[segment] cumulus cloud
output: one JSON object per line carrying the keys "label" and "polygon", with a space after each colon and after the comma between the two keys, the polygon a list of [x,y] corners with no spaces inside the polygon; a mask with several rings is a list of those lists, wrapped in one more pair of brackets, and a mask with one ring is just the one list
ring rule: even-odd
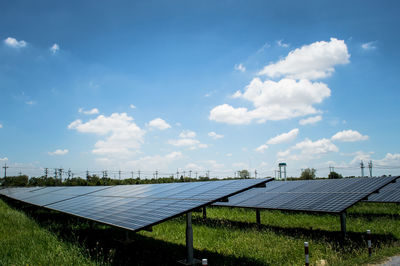
{"label": "cumulus cloud", "polygon": [[59,45],[55,43],[55,44],[52,45],[49,49],[52,54],[56,54],[60,49]]}
{"label": "cumulus cloud", "polygon": [[358,132],[359,131],[347,130],[343,130],[343,131],[336,133],[331,139],[334,141],[348,142],[352,142],[368,140],[370,138],[366,135],[363,135]]}
{"label": "cumulus cloud", "polygon": [[283,143],[288,142],[294,140],[297,136],[299,132],[299,129],[296,128],[286,133],[283,133],[276,136],[272,138],[267,141],[267,144],[271,145]]}
{"label": "cumulus cloud", "polygon": [[283,59],[275,63],[270,64],[265,67],[259,73],[259,75],[266,75],[273,78],[285,76],[286,77],[297,79],[311,79],[311,80],[323,78],[330,76],[334,71],[334,66],[340,64],[345,64],[349,63],[350,54],[348,52],[347,47],[344,41],[332,37],[329,42],[323,41],[315,42],[309,45],[305,45],[292,51]]}
{"label": "cumulus cloud", "polygon": [[241,72],[245,72],[246,70],[246,69],[241,63],[239,64],[234,66],[234,69],[240,71]]}
{"label": "cumulus cloud", "polygon": [[88,115],[92,115],[100,113],[98,112],[100,111],[96,108],[94,108],[90,110],[84,110],[83,108],[79,108],[78,111],[80,113],[81,113]]}
{"label": "cumulus cloud", "polygon": [[219,139],[225,137],[222,135],[218,134],[214,132],[210,132],[209,131],[208,136],[214,139]]}
{"label": "cumulus cloud", "polygon": [[268,145],[264,144],[260,146],[255,149],[255,151],[260,153],[264,153],[265,150],[268,149]]}
{"label": "cumulus cloud", "polygon": [[4,42],[7,46],[15,48],[22,48],[27,46],[27,42],[26,42],[23,40],[19,41],[14,38],[10,37],[8,37],[8,38],[4,40]]}
{"label": "cumulus cloud", "polygon": [[371,155],[374,153],[372,152],[357,151],[352,154],[354,156],[350,163],[350,165],[359,165],[361,161],[366,161],[371,159]]}
{"label": "cumulus cloud", "polygon": [[371,42],[364,43],[361,45],[362,49],[368,51],[377,49],[376,43],[375,41],[371,41]]}
{"label": "cumulus cloud", "polygon": [[209,119],[230,124],[248,124],[254,120],[260,123],[262,123],[268,120],[274,121],[286,119],[313,114],[321,112],[313,107],[314,104],[320,103],[326,98],[330,96],[331,92],[327,85],[321,82],[311,82],[308,80],[301,80],[297,81],[292,79],[283,79],[277,82],[269,80],[263,82],[258,78],[254,78],[246,88],[244,92],[237,91],[233,96],[235,98],[241,98],[252,102],[254,109],[250,110],[243,107],[235,108],[227,104],[220,105],[213,108],[210,112]]}
{"label": "cumulus cloud", "polygon": [[187,130],[183,130],[179,135],[179,139],[176,139],[168,140],[168,144],[179,147],[187,147],[192,150],[199,148],[206,148],[209,146],[206,144],[204,144],[200,142],[200,141],[196,139],[196,133],[193,131]]}
{"label": "cumulus cloud", "polygon": [[145,132],[133,122],[133,118],[124,113],[114,113],[109,116],[100,115],[96,118],[84,123],[79,119],[72,122],[68,125],[68,128],[83,133],[91,133],[107,137],[103,140],[96,141],[95,147],[92,151],[94,154],[112,156],[129,156],[137,152],[143,142],[143,139]]}
{"label": "cumulus cloud", "polygon": [[299,122],[299,124],[304,126],[305,125],[310,124],[314,124],[322,120],[322,116],[321,115],[317,115],[317,116],[310,117],[305,119],[301,119]]}
{"label": "cumulus cloud", "polygon": [[137,108],[136,107],[135,105],[131,104],[130,103],[130,108],[133,109]]}
{"label": "cumulus cloud", "polygon": [[389,153],[387,153],[384,158],[378,160],[374,160],[374,163],[379,165],[382,166],[396,166],[400,165],[400,154],[398,153],[393,153],[395,154]]}
{"label": "cumulus cloud", "polygon": [[4,161],[2,162],[7,161],[8,161],[8,158],[6,157],[2,158],[0,158],[0,161]]}
{"label": "cumulus cloud", "polygon": [[69,152],[68,149],[62,149],[64,150],[60,149],[58,149],[52,152],[48,152],[48,154],[52,156],[57,155],[64,155],[68,153]]}
{"label": "cumulus cloud", "polygon": [[152,128],[160,130],[165,130],[172,127],[166,122],[166,121],[160,118],[158,118],[151,120],[148,124],[148,125],[151,129]]}
{"label": "cumulus cloud", "polygon": [[[330,141],[332,140],[324,138],[319,140],[313,141],[307,138],[305,140],[296,144],[285,151],[277,153],[278,157],[286,157],[290,156],[290,158],[294,160],[298,160],[302,158],[314,158],[312,157],[332,152],[338,152],[339,150],[337,146]],[[296,151],[300,152],[296,154],[292,153]]]}

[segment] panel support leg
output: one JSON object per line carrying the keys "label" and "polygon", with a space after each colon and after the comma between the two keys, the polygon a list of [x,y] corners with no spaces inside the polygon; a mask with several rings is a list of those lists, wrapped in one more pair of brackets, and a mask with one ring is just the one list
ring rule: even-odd
{"label": "panel support leg", "polygon": [[192,219],[192,213],[190,212],[189,211],[186,215],[186,242],[187,254],[187,258],[178,262],[184,265],[192,265],[199,264],[201,261],[198,260],[193,258],[193,238]]}
{"label": "panel support leg", "polygon": [[203,218],[204,220],[207,219],[207,215],[206,206],[204,206],[203,209]]}
{"label": "panel support leg", "polygon": [[258,209],[256,209],[256,222],[259,226],[261,223],[260,214],[260,210]]}
{"label": "panel support leg", "polygon": [[346,212],[342,212],[341,214],[340,212],[340,217],[341,229],[342,237],[345,238],[346,236]]}

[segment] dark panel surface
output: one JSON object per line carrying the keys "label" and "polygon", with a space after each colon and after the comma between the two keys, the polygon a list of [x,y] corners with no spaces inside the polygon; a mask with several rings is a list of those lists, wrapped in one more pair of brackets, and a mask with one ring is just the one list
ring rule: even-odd
{"label": "dark panel surface", "polygon": [[394,183],[391,183],[379,190],[379,193],[375,193],[368,197],[368,202],[396,203],[400,203],[400,179],[396,179],[398,180]]}
{"label": "dark panel surface", "polygon": [[338,213],[343,211],[377,191],[384,186],[395,180],[398,177],[383,177],[381,178],[359,178],[337,179],[313,180],[289,181],[273,181],[266,184],[266,188],[255,188],[236,195],[229,198],[229,202],[220,202],[213,204],[219,206],[240,207],[266,209],[270,209],[317,212]]}
{"label": "dark panel surface", "polygon": [[158,184],[113,186],[105,187],[57,187],[35,188],[10,188],[0,192],[5,196],[40,206],[104,223],[136,231],[154,225],[198,208],[228,197],[265,183],[273,179],[243,179],[234,180],[199,182]]}

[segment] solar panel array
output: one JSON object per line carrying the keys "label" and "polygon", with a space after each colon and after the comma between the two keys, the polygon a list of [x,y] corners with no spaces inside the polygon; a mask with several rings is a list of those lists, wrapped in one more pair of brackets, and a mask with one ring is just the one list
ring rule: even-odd
{"label": "solar panel array", "polygon": [[217,206],[240,207],[262,209],[269,209],[301,211],[337,213],[342,212],[356,203],[364,199],[384,186],[394,181],[397,177],[383,177],[381,178],[359,178],[337,179],[315,180],[289,181],[275,181],[267,183],[266,188],[255,188],[229,198],[229,202],[220,202],[213,204]]}
{"label": "solar panel array", "polygon": [[379,190],[379,193],[369,196],[367,201],[370,202],[394,203],[400,203],[400,179],[396,179],[398,180],[395,183],[391,183]]}
{"label": "solar panel array", "polygon": [[14,199],[96,221],[135,231],[143,229],[209,204],[243,191],[261,185],[273,179],[243,179],[241,180],[213,181],[203,182],[158,184],[138,185],[106,186],[64,187],[7,188],[0,190],[0,194]]}

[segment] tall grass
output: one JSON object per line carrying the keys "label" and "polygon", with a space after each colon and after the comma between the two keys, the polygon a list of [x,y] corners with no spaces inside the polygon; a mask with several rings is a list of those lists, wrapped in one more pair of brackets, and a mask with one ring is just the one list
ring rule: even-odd
{"label": "tall grass", "polygon": [[[400,205],[384,204],[360,203],[348,210],[347,222],[348,236],[344,241],[340,233],[340,220],[337,215],[321,214],[293,213],[277,211],[261,211],[261,226],[255,223],[255,210],[248,209],[213,207],[207,209],[208,218],[204,221],[200,213],[193,213],[194,247],[195,258],[207,258],[210,265],[304,265],[304,241],[310,242],[310,261],[312,266],[324,262],[328,265],[359,265],[381,261],[389,256],[400,253]],[[56,212],[31,207],[27,208],[20,204],[12,205],[16,209],[25,210],[22,212],[11,209],[0,200],[0,265],[44,264],[61,265],[107,264],[124,265],[175,265],[177,260],[185,258],[185,217],[180,217],[155,226],[152,232],[142,231],[138,233],[125,234],[125,231]],[[373,233],[373,257],[368,257],[366,235],[367,228]],[[28,219],[27,215],[35,220]]]}

